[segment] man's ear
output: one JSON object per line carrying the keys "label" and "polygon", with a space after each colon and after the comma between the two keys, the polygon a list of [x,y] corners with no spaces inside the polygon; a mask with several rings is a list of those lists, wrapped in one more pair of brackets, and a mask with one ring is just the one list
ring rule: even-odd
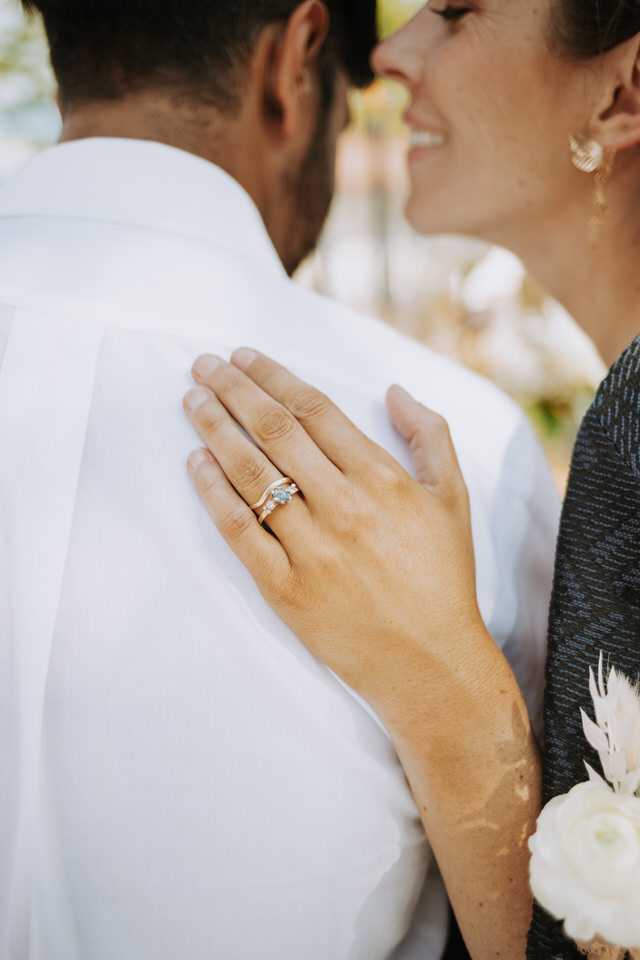
{"label": "man's ear", "polygon": [[611,148],[618,152],[640,144],[640,37],[637,36],[617,47],[604,57],[603,71],[608,80],[606,92],[598,107],[598,114],[591,126],[589,136],[605,147]]}
{"label": "man's ear", "polygon": [[265,105],[273,118],[278,120],[282,136],[287,139],[295,133],[303,120],[308,120],[310,114],[315,115],[318,87],[318,74],[317,65],[329,31],[330,17],[327,7],[321,0],[306,0],[297,7],[284,26],[270,31],[271,47],[267,60],[264,81]]}

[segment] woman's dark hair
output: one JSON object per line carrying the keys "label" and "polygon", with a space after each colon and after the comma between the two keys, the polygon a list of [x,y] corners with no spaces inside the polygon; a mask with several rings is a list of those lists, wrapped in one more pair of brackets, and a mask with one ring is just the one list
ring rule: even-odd
{"label": "woman's dark hair", "polygon": [[594,58],[609,51],[640,32],[640,0],[552,0],[552,33],[555,44],[569,54],[578,58]]}
{"label": "woman's dark hair", "polygon": [[[271,22],[286,21],[303,0],[22,0],[24,9],[42,13],[49,42],[51,60],[63,103],[114,98],[150,87],[170,89],[184,96],[230,110],[236,105],[242,82],[242,68],[249,62],[259,32]],[[324,0],[332,20],[325,55],[327,66],[343,64],[355,85],[363,86],[373,79],[368,59],[377,39],[375,0]]]}

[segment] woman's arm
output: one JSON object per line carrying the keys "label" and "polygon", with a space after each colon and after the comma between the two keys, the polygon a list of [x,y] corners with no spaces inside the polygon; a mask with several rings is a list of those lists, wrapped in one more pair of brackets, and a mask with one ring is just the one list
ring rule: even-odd
{"label": "woman's arm", "polygon": [[[378,708],[391,734],[411,787],[426,831],[439,864],[463,937],[473,958],[524,958],[532,907],[528,868],[529,854],[527,843],[540,810],[541,759],[523,699],[510,667],[482,623],[477,625],[475,634],[444,636],[439,643],[447,653],[440,665],[441,674],[408,676]],[[397,430],[411,446],[418,481],[427,481],[433,472],[434,442],[431,413],[395,387],[388,396],[389,413]],[[457,471],[452,446],[443,472]],[[442,437],[442,448],[450,446],[449,437]]]}
{"label": "woman's arm", "polygon": [[[482,628],[448,646],[450,658],[436,675],[430,665],[408,669],[406,679],[400,678],[377,707],[390,733],[412,789],[420,815],[441,870],[463,937],[474,960],[524,958],[532,905],[528,876],[528,841],[540,809],[540,757],[520,692],[506,660]],[[468,646],[476,649],[476,656],[468,657]]]}
{"label": "woman's arm", "polygon": [[[221,533],[248,568],[268,602],[301,639],[324,662],[372,704],[386,723],[405,770],[473,960],[523,959],[532,900],[529,890],[527,841],[539,811],[540,760],[522,697],[509,667],[484,626],[477,603],[468,497],[445,422],[395,389],[388,401],[394,423],[411,445],[421,483],[412,479],[388,453],[369,440],[326,398],[265,357],[244,350],[235,352],[233,365],[208,357],[194,364],[194,376],[202,386],[185,397],[185,409],[207,447],[189,458],[193,482]],[[269,515],[270,532],[259,526],[250,507],[273,481],[284,474],[293,478],[303,493]],[[237,430],[240,423],[256,445]]]}

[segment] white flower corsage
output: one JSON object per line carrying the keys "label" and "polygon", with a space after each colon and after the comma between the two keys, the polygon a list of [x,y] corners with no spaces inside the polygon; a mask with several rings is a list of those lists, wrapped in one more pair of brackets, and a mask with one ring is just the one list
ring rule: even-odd
{"label": "white flower corsage", "polygon": [[589,780],[574,787],[566,794],[552,799],[541,812],[535,833],[528,842],[531,852],[530,875],[533,894],[543,907],[557,919],[563,920],[565,933],[572,939],[584,943],[599,938],[626,949],[640,946],[640,762],[640,692],[624,675],[611,668],[605,685],[601,654],[597,682],[590,668],[589,685],[596,716],[595,723],[581,710],[585,737],[598,753],[605,780],[586,764]]}

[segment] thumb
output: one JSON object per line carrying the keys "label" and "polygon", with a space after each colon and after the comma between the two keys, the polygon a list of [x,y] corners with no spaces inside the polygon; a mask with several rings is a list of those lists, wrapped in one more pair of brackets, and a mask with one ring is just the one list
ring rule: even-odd
{"label": "thumb", "polygon": [[420,405],[405,389],[395,384],[389,388],[386,397],[387,408],[393,426],[405,441],[411,442],[415,428],[417,410]]}
{"label": "thumb", "polygon": [[392,424],[401,437],[410,445],[417,479],[420,484],[434,485],[443,480],[443,475],[450,470],[455,456],[447,423],[443,418],[418,402],[400,386],[394,384],[387,393],[387,407]]}

